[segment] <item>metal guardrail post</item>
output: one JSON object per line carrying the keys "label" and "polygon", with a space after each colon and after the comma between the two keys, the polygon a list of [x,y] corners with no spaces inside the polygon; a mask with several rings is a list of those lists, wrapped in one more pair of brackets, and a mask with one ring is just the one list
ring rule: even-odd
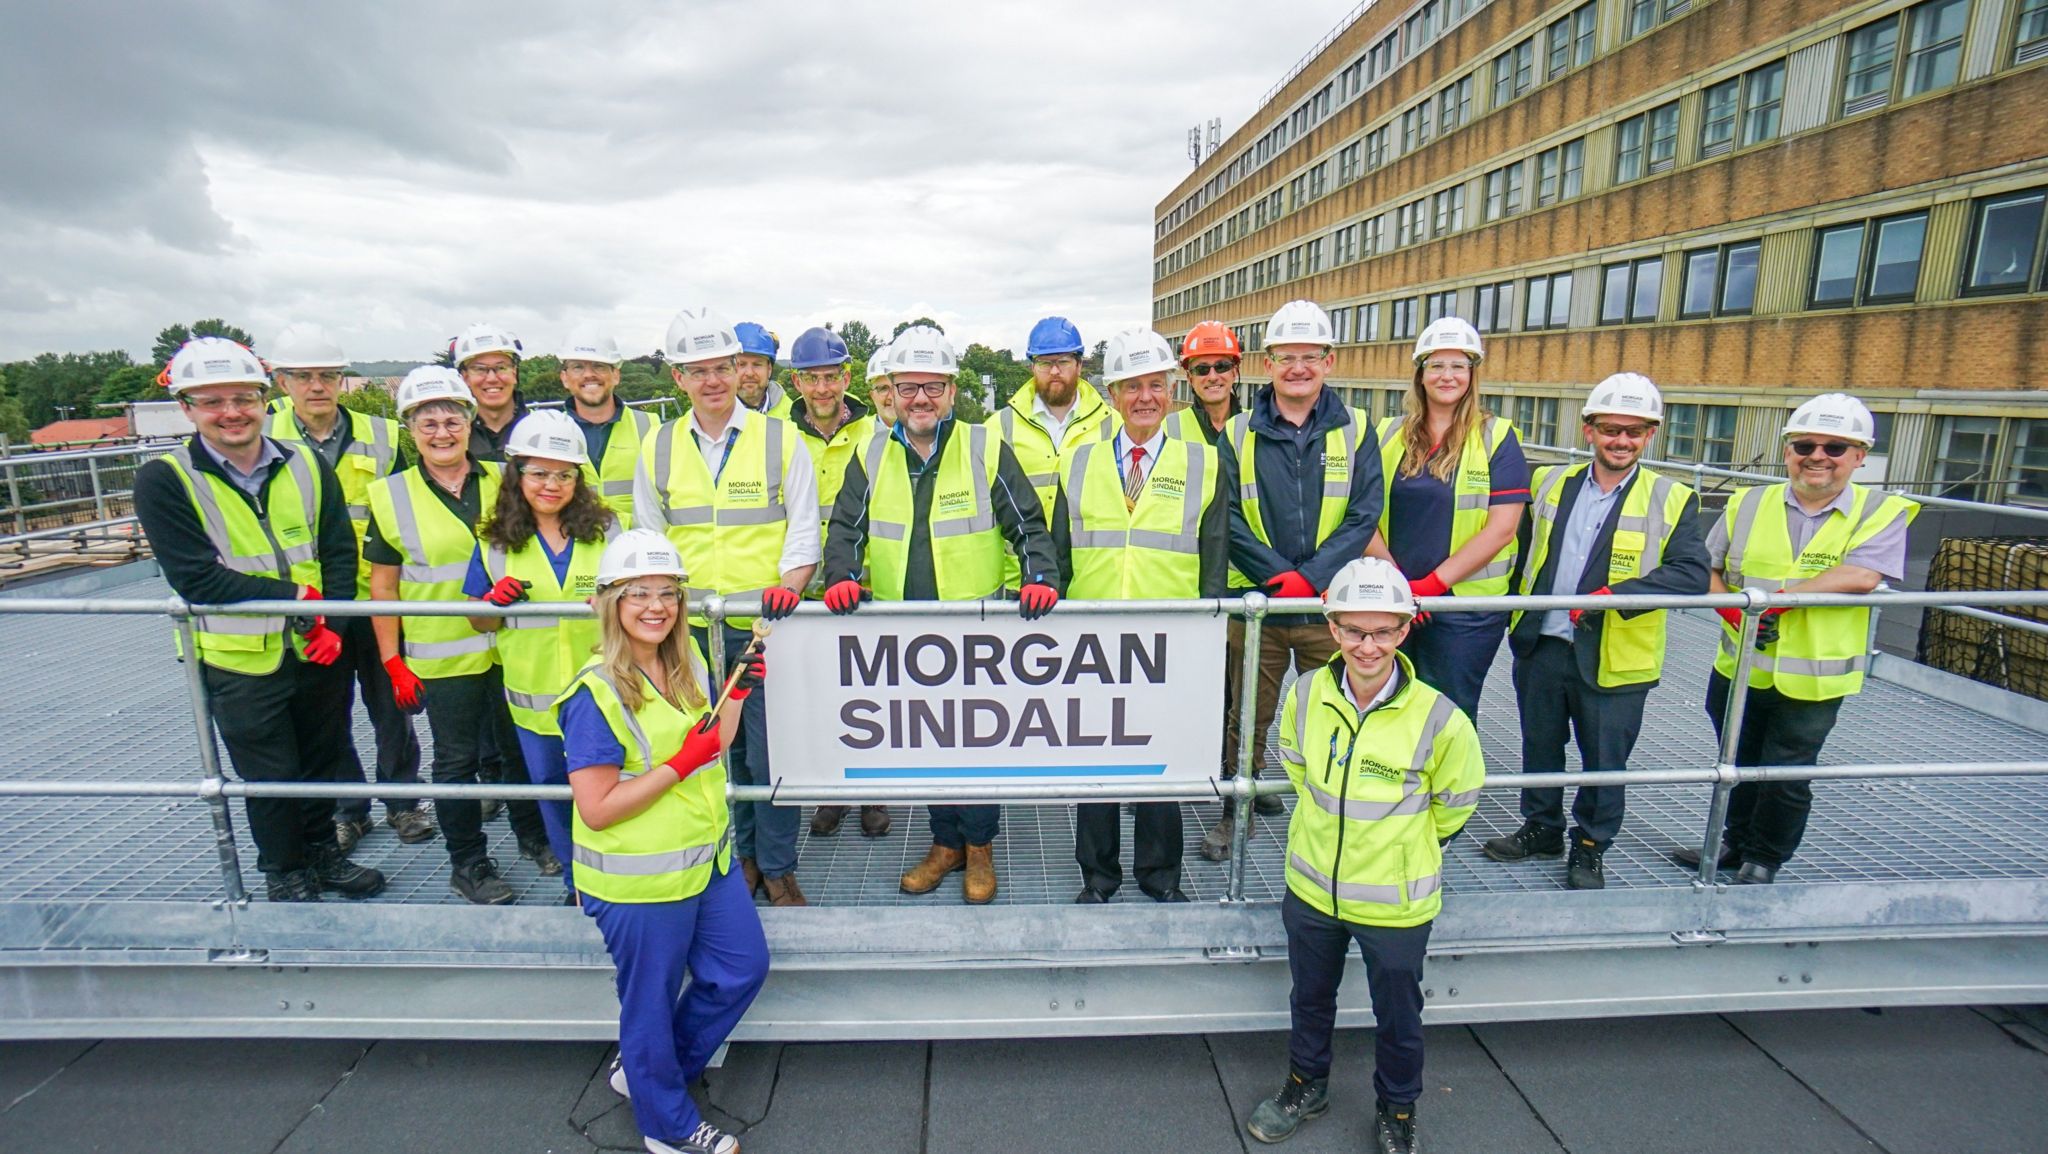
{"label": "metal guardrail post", "polygon": [[14,460],[10,457],[0,459],[0,470],[4,470],[10,505],[14,513],[15,532],[19,534],[27,531],[26,517]]}
{"label": "metal guardrail post", "polygon": [[1735,763],[1749,690],[1749,674],[1753,660],[1756,635],[1765,604],[1754,590],[1749,590],[1749,602],[1743,609],[1743,624],[1738,636],[1736,659],[1719,743],[1718,780],[1715,784],[1703,837],[1697,883],[1702,886],[1715,885],[1725,825],[1732,792],[1737,782]]}
{"label": "metal guardrail post", "polygon": [[87,457],[87,465],[95,512],[95,518],[100,521],[108,520],[108,515],[97,457]]}
{"label": "metal guardrail post", "polygon": [[1252,755],[1254,736],[1262,623],[1268,597],[1253,590],[1243,595],[1244,617],[1242,664],[1240,676],[1236,792],[1226,803],[1234,807],[1235,818],[1226,884],[1226,901],[1243,902],[1248,864],[1248,846],[1254,810],[1254,785],[1256,778]]}
{"label": "metal guardrail post", "polygon": [[243,883],[227,797],[222,791],[224,776],[219,760],[209,702],[204,685],[192,616],[185,601],[173,598],[171,611],[180,635],[189,697],[192,707],[204,779],[200,784],[200,793],[210,809],[216,841],[216,846],[227,902],[236,905],[247,904],[248,896]]}

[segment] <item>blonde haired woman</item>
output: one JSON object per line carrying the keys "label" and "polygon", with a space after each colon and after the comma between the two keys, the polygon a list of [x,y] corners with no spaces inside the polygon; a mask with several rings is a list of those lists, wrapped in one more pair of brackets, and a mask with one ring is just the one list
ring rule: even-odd
{"label": "blonde haired woman", "polygon": [[732,693],[713,716],[704,658],[689,637],[683,564],[676,550],[658,530],[636,529],[619,535],[602,552],[594,607],[600,630],[599,653],[577,675],[557,705],[573,799],[574,882],[617,967],[621,1050],[610,1084],[629,1096],[648,1151],[737,1154],[737,1140],[701,1118],[687,1091],[749,1006],[768,972],[767,944],[748,888],[733,870],[723,754],[738,728],[741,702],[762,683],[765,667],[758,654],[746,661]]}

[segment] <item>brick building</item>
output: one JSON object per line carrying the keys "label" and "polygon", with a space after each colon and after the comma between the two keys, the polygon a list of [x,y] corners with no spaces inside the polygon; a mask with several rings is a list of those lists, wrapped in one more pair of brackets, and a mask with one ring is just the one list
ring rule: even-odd
{"label": "brick building", "polygon": [[1671,406],[1658,455],[1737,467],[1777,464],[1776,430],[1797,399],[1824,390],[1855,391],[1879,414],[1880,443],[1868,474],[1919,491],[2048,503],[2048,238],[2048,0],[1385,0],[1363,6],[1157,208],[1154,327],[1174,337],[1202,318],[1224,319],[1255,349],[1266,317],[1286,299],[1313,298],[1332,312],[1339,340],[1333,381],[1376,417],[1394,412],[1409,379],[1412,336],[1437,315],[1459,314],[1488,335],[1481,391],[1536,444],[1577,443],[1576,405],[1592,381],[1624,367],[1657,379]]}

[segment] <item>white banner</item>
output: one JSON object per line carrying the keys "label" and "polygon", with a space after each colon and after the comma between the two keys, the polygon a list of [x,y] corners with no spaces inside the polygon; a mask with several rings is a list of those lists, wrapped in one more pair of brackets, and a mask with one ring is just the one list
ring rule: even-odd
{"label": "white banner", "polygon": [[1210,779],[1221,764],[1226,617],[1205,615],[1060,614],[1040,619],[852,615],[844,617],[801,615],[777,623],[767,644],[770,757],[773,773],[784,785],[913,784],[956,785],[1099,782],[1130,785]]}

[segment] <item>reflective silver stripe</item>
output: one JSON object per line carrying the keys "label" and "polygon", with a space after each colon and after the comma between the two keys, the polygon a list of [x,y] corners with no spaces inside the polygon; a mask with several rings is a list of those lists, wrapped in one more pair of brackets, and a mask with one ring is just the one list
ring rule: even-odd
{"label": "reflective silver stripe", "polygon": [[491,638],[489,634],[481,633],[455,640],[430,642],[419,642],[407,637],[403,642],[403,648],[407,657],[422,659],[434,659],[458,657],[470,654],[488,652],[491,647]]}
{"label": "reflective silver stripe", "polygon": [[1015,410],[1006,405],[998,415],[1004,441],[1015,442]]}
{"label": "reflective silver stripe", "polygon": [[505,691],[507,700],[512,706],[533,711],[545,711],[551,709],[556,699],[555,695],[528,693],[513,690],[508,687]]}
{"label": "reflective silver stripe", "polygon": [[348,516],[354,521],[367,521],[370,515],[370,508],[367,503],[351,503],[346,506]]}
{"label": "reflective silver stripe", "polygon": [[285,461],[286,468],[292,475],[299,492],[304,520],[309,536],[302,544],[282,549],[280,553],[288,565],[314,560],[317,555],[317,531],[318,519],[315,475],[309,461],[310,448],[305,452],[290,452]]}
{"label": "reflective silver stripe", "polygon": [[[659,504],[666,510],[669,504],[670,481],[673,449],[677,437],[684,434],[683,425],[690,419],[686,415],[661,426],[655,435],[653,471],[653,480]],[[676,511],[671,510],[666,514],[670,524],[691,523],[678,521]]]}
{"label": "reflective silver stripe", "polygon": [[1310,697],[1309,687],[1319,670],[1297,678],[1290,692],[1296,715],[1295,736],[1297,749],[1305,749],[1307,744],[1308,708]]}
{"label": "reflective silver stripe", "polygon": [[1491,503],[1491,493],[1472,494],[1457,494],[1454,499],[1454,506],[1457,511],[1483,510],[1489,507]]}
{"label": "reflective silver stripe", "polygon": [[1821,678],[1865,672],[1869,663],[1868,654],[1850,658],[1834,659],[1815,659],[1791,657],[1781,657],[1776,660],[1774,670],[1777,676],[1789,675]]}
{"label": "reflective silver stripe", "polygon": [[[633,711],[625,708],[616,683],[602,664],[598,664],[594,671],[595,676],[608,687],[620,705],[620,712],[630,735],[641,753],[643,770],[656,765],[648,738]],[[627,772],[621,766],[622,776],[638,776]]]}
{"label": "reflective silver stripe", "polygon": [[277,575],[277,558],[268,552],[256,555],[239,555],[234,552],[224,515],[210,482],[195,466],[188,444],[177,446],[170,454],[186,475],[201,515],[202,526],[211,545],[225,567],[245,575]]}
{"label": "reflective silver stripe", "polygon": [[[1649,559],[1650,547],[1654,546],[1661,562],[1661,549],[1669,530],[1666,520],[1666,505],[1676,483],[1670,478],[1658,474],[1652,483],[1649,499],[1648,525],[1645,532],[1646,542],[1643,559],[1646,563]],[[1639,567],[1643,573],[1657,566],[1650,564]]]}
{"label": "reflective silver stripe", "polygon": [[610,876],[652,876],[678,872],[708,865],[716,858],[720,847],[716,845],[699,845],[676,850],[650,854],[608,854],[577,844],[571,850],[576,867],[589,869]]}
{"label": "reflective silver stripe", "polygon": [[984,425],[968,426],[968,469],[975,512],[969,519],[935,522],[930,526],[933,539],[967,535],[992,530],[995,526],[987,467],[988,431]]}
{"label": "reflective silver stripe", "polygon": [[1053,485],[1058,481],[1057,473],[1032,473],[1027,475],[1027,481],[1035,488],[1041,488]]}
{"label": "reflective silver stripe", "polygon": [[665,507],[665,517],[669,525],[697,525],[712,524],[714,517],[713,507],[709,505],[697,505],[677,508]]}
{"label": "reflective silver stripe", "polygon": [[[782,492],[785,471],[782,459],[782,448],[785,431],[793,431],[794,427],[782,419],[763,417],[766,429],[764,463],[766,474],[765,505],[759,510],[724,510],[723,514],[734,514],[733,519],[721,514],[720,524],[760,524],[784,519]],[[739,520],[736,515],[742,512],[763,515]]]}
{"label": "reflective silver stripe", "polygon": [[1476,788],[1471,790],[1458,792],[1443,791],[1433,795],[1434,800],[1441,805],[1453,808],[1475,806],[1481,794],[1481,790]]}
{"label": "reflective silver stripe", "polygon": [[1393,802],[1377,802],[1354,799],[1341,799],[1324,791],[1311,781],[1304,781],[1309,795],[1319,809],[1333,816],[1355,821],[1377,821],[1396,816],[1406,816],[1426,812],[1431,802],[1428,794],[1413,793]]}
{"label": "reflective silver stripe", "polygon": [[631,478],[619,480],[607,480],[601,482],[601,492],[603,496],[610,497],[631,496],[634,483]]}
{"label": "reflective silver stripe", "polygon": [[469,558],[438,565],[425,564],[426,552],[411,489],[403,476],[391,480],[387,487],[391,495],[396,523],[394,527],[407,560],[400,567],[401,581],[414,584],[437,584],[463,580],[468,572]]}
{"label": "reflective silver stripe", "polygon": [[1455,704],[1448,696],[1439,694],[1426,720],[1411,763],[1410,773],[1419,789],[1419,781],[1433,756],[1435,743],[1457,708]]}
{"label": "reflective silver stripe", "polygon": [[1546,522],[1555,521],[1559,510],[1559,495],[1564,482],[1576,469],[1583,469],[1584,465],[1572,468],[1555,467],[1544,470],[1545,475],[1534,493],[1534,516]]}
{"label": "reflective silver stripe", "polygon": [[[750,508],[720,508],[716,510],[716,524],[722,526],[774,524],[785,520],[784,507],[778,502],[769,506]],[[672,519],[670,523],[679,523]]]}
{"label": "reflective silver stripe", "polygon": [[244,636],[264,636],[278,631],[283,628],[283,619],[274,617],[224,617],[202,616],[196,618],[197,628],[203,632],[218,634]]}
{"label": "reflective silver stripe", "polygon": [[1442,886],[1442,873],[1440,872],[1408,881],[1406,886],[1409,901],[1419,901],[1437,892]]}
{"label": "reflective silver stripe", "polygon": [[875,539],[898,541],[907,539],[909,526],[904,523],[876,519],[870,514],[869,535]]}
{"label": "reflective silver stripe", "polygon": [[351,430],[354,439],[344,451],[345,455],[367,456],[373,463],[377,474],[381,476],[389,473],[397,455],[397,448],[391,433],[391,427],[383,420],[364,414],[351,412]]}
{"label": "reflective silver stripe", "polygon": [[1283,745],[1278,751],[1283,759],[1295,765],[1306,765],[1306,760],[1303,755]]}
{"label": "reflective silver stripe", "polygon": [[408,563],[400,566],[401,581],[414,584],[438,584],[462,580],[467,576],[469,562],[465,560],[441,565],[415,565]]}
{"label": "reflective silver stripe", "polygon": [[1784,486],[1773,486],[1744,490],[1735,497],[1735,512],[1728,536],[1729,544],[1723,567],[1724,581],[1737,588],[1745,587],[1750,583],[1737,580],[1741,575],[1742,557],[1748,537],[1754,524],[1758,507],[1767,494],[1773,494]]}
{"label": "reflective silver stripe", "polygon": [[1348,475],[1340,481],[1331,481],[1326,477],[1321,494],[1326,498],[1347,499],[1351,488],[1351,478],[1357,467],[1357,454],[1360,441],[1360,430],[1354,414],[1347,408],[1347,422],[1340,430],[1345,448],[1345,457]]}
{"label": "reflective silver stripe", "polygon": [[1289,851],[1289,864],[1323,890],[1330,892],[1340,901],[1387,905],[1403,905],[1401,886],[1335,882],[1327,875],[1308,864],[1297,852]]}
{"label": "reflective silver stripe", "polygon": [[1497,559],[1461,580],[1459,584],[1508,576],[1512,570],[1513,564],[1511,559]]}
{"label": "reflective silver stripe", "polygon": [[518,616],[504,618],[502,628],[510,630],[558,629],[568,618],[554,616]]}
{"label": "reflective silver stripe", "polygon": [[[1069,463],[1064,495],[1067,503],[1073,547],[1117,547],[1117,543],[1085,541],[1093,534],[1087,528],[1082,499],[1086,471],[1094,446],[1090,444],[1083,444],[1076,451]],[[1106,537],[1120,537],[1121,533],[1106,533]]]}

